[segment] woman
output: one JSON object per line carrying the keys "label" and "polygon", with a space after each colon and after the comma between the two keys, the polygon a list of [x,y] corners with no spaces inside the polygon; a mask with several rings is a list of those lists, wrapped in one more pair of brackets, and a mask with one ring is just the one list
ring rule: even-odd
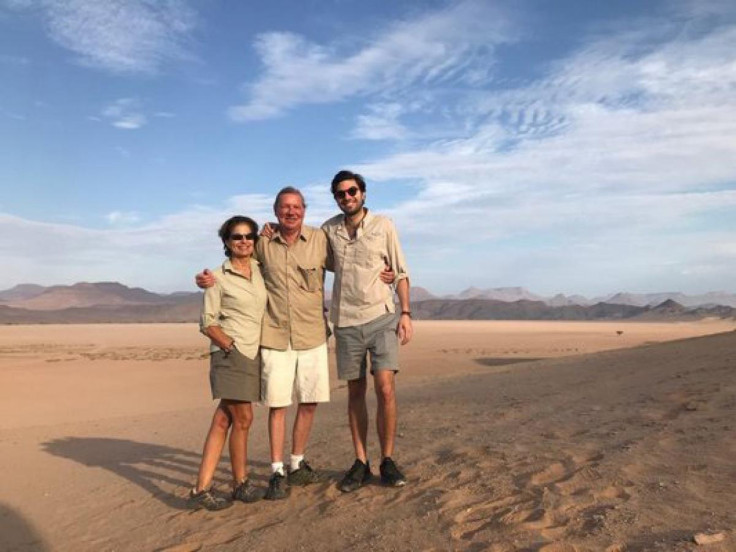
{"label": "woman", "polygon": [[211,339],[210,380],[213,398],[219,399],[205,443],[196,486],[189,494],[189,507],[218,510],[231,506],[231,502],[215,495],[211,489],[213,477],[229,432],[229,448],[233,479],[232,499],[253,503],[263,495],[253,487],[248,478],[247,463],[247,439],[253,416],[251,402],[260,400],[260,357],[258,353],[262,319],[266,304],[266,290],[258,263],[253,257],[258,228],[256,222],[245,216],[234,216],[224,222],[218,232],[228,259],[214,272],[216,284],[205,291],[200,327],[202,332]]}

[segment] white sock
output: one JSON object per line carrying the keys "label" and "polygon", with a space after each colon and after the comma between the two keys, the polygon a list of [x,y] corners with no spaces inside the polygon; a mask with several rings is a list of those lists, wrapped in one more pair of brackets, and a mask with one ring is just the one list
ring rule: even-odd
{"label": "white sock", "polygon": [[292,454],[290,462],[292,472],[293,471],[299,469],[299,465],[302,460],[304,459],[304,455],[296,455]]}
{"label": "white sock", "polygon": [[278,473],[283,476],[284,474],[284,466],[283,462],[272,462],[271,466],[272,470],[272,473]]}

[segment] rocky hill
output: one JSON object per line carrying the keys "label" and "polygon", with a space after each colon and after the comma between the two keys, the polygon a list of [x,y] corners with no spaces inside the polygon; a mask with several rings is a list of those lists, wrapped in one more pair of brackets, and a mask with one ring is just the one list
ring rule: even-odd
{"label": "rocky hill", "polygon": [[[184,292],[169,294],[158,294],[139,288],[130,288],[116,282],[101,282],[49,287],[22,285],[0,293],[0,324],[143,322],[193,322],[198,321],[202,294],[198,292]],[[460,320],[615,320],[619,319],[664,320],[689,320],[709,317],[736,318],[736,308],[724,305],[687,307],[667,297],[657,305],[634,305],[602,301],[587,305],[578,304],[569,297],[558,295],[552,301],[528,299],[534,296],[522,288],[497,288],[493,294],[506,298],[523,297],[515,300],[505,300],[476,297],[465,299],[437,298],[424,288],[414,287],[412,291],[412,308],[415,319]],[[640,298],[633,298],[618,294],[617,299],[640,302]],[[466,290],[465,295],[473,295],[474,291]],[[475,290],[479,292],[489,292],[492,290]]]}

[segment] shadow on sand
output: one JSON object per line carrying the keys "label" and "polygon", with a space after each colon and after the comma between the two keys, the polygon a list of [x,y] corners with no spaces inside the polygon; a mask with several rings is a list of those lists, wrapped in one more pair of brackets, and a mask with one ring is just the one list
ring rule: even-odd
{"label": "shadow on sand", "polygon": [[49,549],[38,532],[34,527],[12,508],[4,503],[0,503],[0,551],[25,552],[45,552]]}
{"label": "shadow on sand", "polygon": [[[103,468],[143,488],[169,507],[177,509],[186,509],[186,497],[172,494],[171,490],[165,490],[164,486],[171,486],[189,488],[195,481],[201,457],[199,453],[158,444],[144,443],[121,439],[104,438],[67,437],[50,441],[42,444],[43,449],[50,454],[75,461],[85,466]],[[251,467],[257,465],[262,467],[267,464],[250,462]],[[223,456],[223,462],[228,458]]]}
{"label": "shadow on sand", "polygon": [[533,362],[543,360],[542,358],[511,358],[489,357],[486,358],[477,358],[473,361],[484,366],[495,367],[516,364],[520,363]]}

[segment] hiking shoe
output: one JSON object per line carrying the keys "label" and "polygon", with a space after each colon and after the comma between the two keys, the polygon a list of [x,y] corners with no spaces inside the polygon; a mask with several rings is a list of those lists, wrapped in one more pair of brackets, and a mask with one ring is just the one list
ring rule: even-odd
{"label": "hiking shoe", "polygon": [[339,483],[338,488],[343,492],[353,492],[362,486],[371,479],[372,475],[370,468],[369,462],[364,463],[357,459]]}
{"label": "hiking shoe", "polygon": [[264,498],[268,500],[278,500],[287,498],[290,494],[290,489],[287,483],[286,477],[278,472],[274,472],[269,480],[268,488],[265,494]]}
{"label": "hiking shoe", "polygon": [[291,471],[289,471],[287,479],[290,486],[304,486],[315,483],[320,482],[321,478],[318,473],[314,471],[312,467],[308,464],[306,460],[301,460],[298,469]]}
{"label": "hiking shoe", "polygon": [[253,486],[249,479],[245,479],[233,490],[232,497],[233,500],[238,500],[246,503],[250,503],[258,501],[263,497],[263,491]]}
{"label": "hiking shoe", "polygon": [[187,504],[190,509],[198,510],[203,508],[212,511],[216,511],[228,508],[232,505],[232,502],[220,497],[215,496],[212,489],[204,490],[196,493],[196,489],[191,489],[188,499]]}
{"label": "hiking shoe", "polygon": [[383,459],[380,465],[380,471],[382,483],[389,486],[398,487],[404,486],[406,483],[406,478],[399,470],[395,463],[389,456]]}

